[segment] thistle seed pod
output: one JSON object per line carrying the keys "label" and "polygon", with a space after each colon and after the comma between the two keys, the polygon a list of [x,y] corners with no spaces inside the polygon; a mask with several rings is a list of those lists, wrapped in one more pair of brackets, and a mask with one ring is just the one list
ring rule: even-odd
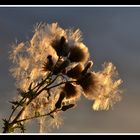
{"label": "thistle seed pod", "polygon": [[60,39],[60,40],[53,41],[51,45],[52,45],[52,46],[55,50],[58,56],[67,56],[69,52],[70,49],[66,41],[66,39],[63,35]]}
{"label": "thistle seed pod", "polygon": [[75,46],[70,49],[70,53],[69,58],[71,62],[83,62],[83,63],[87,62],[88,58],[89,58],[89,54],[88,49],[85,45],[81,43],[81,44],[78,45],[80,46]]}
{"label": "thistle seed pod", "polygon": [[51,71],[53,68],[54,63],[52,59],[52,56],[50,54],[47,58],[47,62],[45,62],[43,67],[43,71],[49,71],[47,70]]}
{"label": "thistle seed pod", "polygon": [[75,104],[68,104],[70,105],[66,105],[62,106],[61,110],[64,111],[65,111],[75,106]]}
{"label": "thistle seed pod", "polygon": [[88,61],[88,62],[86,66],[82,72],[81,71],[81,75],[85,75],[89,69],[93,66],[93,62],[92,61]]}
{"label": "thistle seed pod", "polygon": [[68,59],[64,61],[55,67],[54,68],[53,73],[56,75],[61,72],[68,66],[69,66],[70,62]]}
{"label": "thistle seed pod", "polygon": [[78,86],[76,86],[71,83],[68,82],[64,85],[66,86],[62,89],[64,90],[66,99],[70,99],[79,97],[79,92],[80,94]]}
{"label": "thistle seed pod", "polygon": [[65,97],[65,93],[63,92],[61,92],[61,93],[58,100],[55,105],[56,108],[61,108],[62,102]]}
{"label": "thistle seed pod", "polygon": [[73,68],[68,71],[67,72],[66,74],[69,78],[70,77],[74,79],[78,79],[80,75],[84,68],[83,69],[84,66],[80,63],[78,64]]}
{"label": "thistle seed pod", "polygon": [[87,73],[82,77],[79,79],[77,83],[80,85],[82,86],[80,87],[82,87],[84,92],[86,93],[84,94],[91,92],[91,94],[94,88],[95,83],[95,79],[93,74],[94,73],[90,72],[88,73]]}

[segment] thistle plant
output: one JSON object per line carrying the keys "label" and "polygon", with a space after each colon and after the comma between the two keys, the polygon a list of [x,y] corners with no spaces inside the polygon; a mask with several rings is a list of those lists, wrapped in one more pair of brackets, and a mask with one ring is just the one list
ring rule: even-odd
{"label": "thistle plant", "polygon": [[13,64],[10,70],[12,76],[16,79],[17,95],[16,99],[10,101],[12,109],[11,113],[7,119],[3,119],[4,123],[3,129],[3,133],[20,132],[25,132],[26,125],[32,120],[37,120],[39,123],[39,132],[46,132],[46,129],[52,126],[58,128],[62,123],[62,119],[60,115],[65,111],[75,108],[77,102],[80,98],[82,96],[93,102],[92,110],[107,110],[111,107],[117,102],[121,100],[121,96],[122,90],[119,88],[122,83],[122,80],[118,78],[118,73],[115,66],[110,62],[105,62],[101,71],[94,71],[93,68],[94,63],[90,58],[90,54],[88,48],[83,42],[82,38],[82,34],[79,29],[75,30],[71,29],[63,29],[56,23],[49,24],[41,23],[36,25],[34,29],[34,33],[31,40],[17,44],[13,44],[10,54],[10,61],[11,59]]}

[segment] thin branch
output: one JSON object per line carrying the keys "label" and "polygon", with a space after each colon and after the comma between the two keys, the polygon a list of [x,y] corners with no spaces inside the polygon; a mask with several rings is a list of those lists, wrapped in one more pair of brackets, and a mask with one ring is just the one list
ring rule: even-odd
{"label": "thin branch", "polygon": [[54,110],[46,114],[38,115],[40,116],[35,116],[24,119],[19,120],[13,123],[25,122],[23,121],[25,121],[33,119],[42,117],[51,115],[53,113],[56,111],[60,111],[61,110],[56,110],[56,107]]}
{"label": "thin branch", "polygon": [[[43,83],[50,77],[52,73],[50,72],[44,80],[42,81],[31,90],[33,90],[38,87],[39,88],[42,86],[42,82]],[[36,90],[37,92],[38,90],[39,89]]]}
{"label": "thin branch", "polygon": [[[35,97],[33,98],[27,102],[26,106],[23,107],[22,110],[21,110],[13,121],[12,123],[15,123],[20,116],[28,105],[31,104],[29,103],[43,92],[41,91],[48,90],[49,90],[53,88],[61,85],[66,83],[67,82],[62,82],[58,84],[50,87],[47,86],[49,85],[47,85],[39,91],[36,95],[37,96],[33,96]],[[78,81],[66,81],[70,83],[76,82]],[[47,87],[48,87],[48,88],[47,89]]]}
{"label": "thin branch", "polygon": [[47,90],[51,90],[50,89],[64,84],[68,82],[70,83],[74,83],[78,81],[65,81],[67,82],[62,82],[53,86],[46,88]]}
{"label": "thin branch", "polygon": [[[16,110],[20,105],[18,104],[13,110],[10,115],[8,121],[9,122],[12,116]],[[22,102],[25,98],[24,97],[18,102]]]}
{"label": "thin branch", "polygon": [[[25,105],[17,115],[13,121],[11,122],[14,123],[15,123],[17,119],[18,119],[25,109],[30,103],[30,102],[38,96],[42,91],[46,89],[46,87],[53,83],[57,78],[59,76],[55,77],[55,79],[50,83],[40,90],[36,95],[37,96],[33,96],[35,97],[33,98],[27,102],[26,107]],[[12,114],[13,116],[13,113]]]}

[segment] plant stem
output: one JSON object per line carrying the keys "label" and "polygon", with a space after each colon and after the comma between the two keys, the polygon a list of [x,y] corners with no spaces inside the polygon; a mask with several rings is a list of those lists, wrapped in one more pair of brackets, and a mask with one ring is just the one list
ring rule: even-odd
{"label": "plant stem", "polygon": [[46,114],[38,115],[40,116],[35,116],[24,119],[19,120],[14,123],[17,123],[29,120],[37,118],[46,116],[50,115],[56,111],[59,111],[55,109],[57,108],[54,109],[54,110]]}
{"label": "plant stem", "polygon": [[[18,120],[18,119],[24,111],[26,108],[32,101],[33,100],[43,92],[41,91],[48,90],[49,90],[56,87],[66,83],[67,82],[71,83],[74,82],[78,82],[76,81],[69,81],[61,82],[55,85],[51,86],[49,86],[55,82],[55,80],[61,75],[57,75],[53,80],[40,90],[39,89],[42,85],[47,79],[51,74],[50,72],[49,75],[40,83],[35,87],[31,90],[35,90],[33,89],[37,88],[36,92],[37,92],[35,96],[29,100],[26,104],[20,111],[11,123],[9,123],[10,120],[12,116],[16,110],[19,106],[18,104],[13,110],[8,120],[9,126],[11,125],[12,126],[17,123],[20,122],[36,118],[45,116],[50,115],[55,111],[57,110],[55,109],[49,113],[41,115],[28,118],[20,120]],[[20,101],[21,103],[25,98],[25,102],[27,98],[23,97]],[[6,128],[8,129],[8,127],[6,127],[4,131],[2,132],[5,133],[9,130],[5,130],[7,129]]]}
{"label": "plant stem", "polygon": [[68,82],[69,83],[73,83],[78,81],[65,81],[67,82],[62,82],[60,83],[47,88],[45,89],[48,90],[49,90],[55,87],[59,86]]}
{"label": "plant stem", "polygon": [[[13,109],[12,113],[11,113],[9,118],[8,121],[9,122],[12,116],[16,110],[19,106],[19,104]],[[24,96],[23,98],[18,102],[22,102],[24,100]]]}
{"label": "plant stem", "polygon": [[[14,120],[13,119],[12,123],[15,123],[20,116],[28,105],[31,104],[29,103],[43,92],[41,91],[48,90],[49,90],[53,88],[61,85],[66,83],[67,82],[62,82],[60,83],[55,85],[48,88],[46,88],[50,85],[47,85],[38,92],[34,97],[35,98],[33,98],[27,102],[26,106],[22,108],[22,109],[18,114]],[[76,82],[78,81],[66,81],[70,83]]]}

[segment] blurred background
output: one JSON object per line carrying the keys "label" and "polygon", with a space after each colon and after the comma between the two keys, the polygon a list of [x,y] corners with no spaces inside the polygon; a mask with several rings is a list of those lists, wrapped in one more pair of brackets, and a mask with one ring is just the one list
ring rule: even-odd
{"label": "blurred background", "polygon": [[[72,28],[76,29],[78,28],[82,31],[83,35],[84,42],[88,47],[90,51],[92,60],[94,61],[94,70],[101,70],[101,64],[105,61],[112,61],[117,67],[119,73],[124,82],[123,85],[124,92],[122,101],[116,104],[113,109],[111,109],[108,111],[92,111],[92,102],[87,100],[83,96],[79,102],[78,100],[77,108],[69,110],[63,113],[64,124],[59,127],[61,128],[52,130],[52,132],[59,133],[128,133],[139,133],[140,131],[140,59],[140,7],[135,8],[129,7],[89,7],[91,8],[83,7],[53,7],[33,7],[21,7],[10,7],[8,8],[4,7],[0,7],[0,132],[2,132],[2,119],[9,115],[11,105],[7,102],[12,99],[16,94],[15,80],[10,76],[9,70],[11,63],[8,58],[11,44],[18,40],[18,42],[29,40],[33,34],[33,27],[36,23],[45,22],[50,23],[55,22],[59,23],[60,27],[65,28]],[[31,124],[27,132],[32,133],[39,131],[34,124]]]}

